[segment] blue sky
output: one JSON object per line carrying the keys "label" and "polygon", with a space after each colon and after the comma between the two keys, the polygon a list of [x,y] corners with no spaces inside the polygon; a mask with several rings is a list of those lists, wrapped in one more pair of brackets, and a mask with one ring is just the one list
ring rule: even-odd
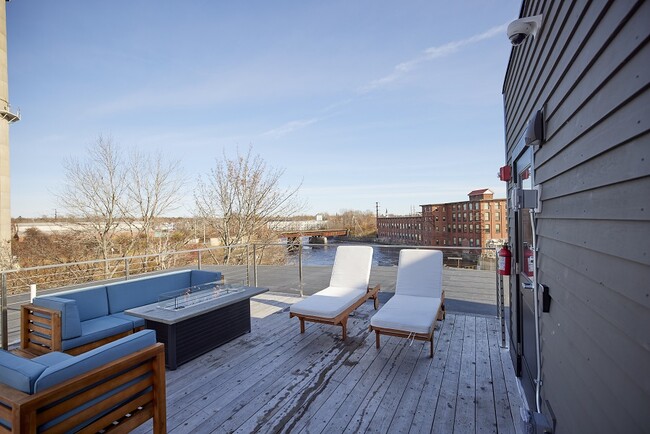
{"label": "blue sky", "polygon": [[[208,172],[224,151],[230,155],[250,145],[271,167],[284,168],[283,182],[288,185],[302,184],[299,195],[307,201],[306,213],[335,212],[347,209],[373,210],[377,200],[383,213],[407,213],[421,204],[465,200],[470,190],[491,187],[499,198],[506,193],[496,174],[504,159],[501,87],[511,47],[505,34],[505,25],[517,17],[521,1],[301,1],[78,1],[39,2],[16,0],[7,4],[7,18],[10,103],[21,110],[22,120],[10,127],[12,216],[35,217],[63,212],[53,195],[63,183],[62,162],[67,156],[80,157],[100,135],[109,136],[123,148],[135,146],[144,151],[161,151],[171,159],[179,159],[189,180]],[[185,200],[175,214],[192,215],[191,182]]]}

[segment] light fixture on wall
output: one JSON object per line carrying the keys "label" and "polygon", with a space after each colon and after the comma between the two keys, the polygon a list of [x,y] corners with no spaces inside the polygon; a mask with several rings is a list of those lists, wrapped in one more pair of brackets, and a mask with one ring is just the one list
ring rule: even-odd
{"label": "light fixture on wall", "polygon": [[545,110],[541,109],[536,111],[529,121],[526,128],[524,135],[524,141],[527,146],[532,146],[541,145],[544,139],[544,111]]}

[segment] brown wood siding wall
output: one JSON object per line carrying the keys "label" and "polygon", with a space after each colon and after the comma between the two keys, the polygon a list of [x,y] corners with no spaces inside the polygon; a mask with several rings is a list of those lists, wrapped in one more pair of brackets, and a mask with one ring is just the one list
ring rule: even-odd
{"label": "brown wood siding wall", "polygon": [[539,107],[545,110],[546,142],[534,152],[535,183],[542,185],[542,212],[537,219],[539,282],[548,285],[553,299],[550,312],[541,315],[542,345],[543,399],[549,401],[558,421],[557,433],[600,432],[648,432],[650,425],[650,248],[650,95],[648,91],[650,68],[650,2],[618,0],[614,1],[527,1],[522,8],[522,16],[544,14],[542,31],[536,41],[528,41],[513,50],[504,82],[504,99],[507,159],[511,164],[528,119]]}

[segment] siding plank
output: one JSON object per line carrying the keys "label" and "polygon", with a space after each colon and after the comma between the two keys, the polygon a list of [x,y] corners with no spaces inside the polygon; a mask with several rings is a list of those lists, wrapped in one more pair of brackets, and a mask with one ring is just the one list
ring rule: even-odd
{"label": "siding plank", "polygon": [[[540,219],[537,225],[538,237],[552,239],[570,244],[578,248],[602,253],[646,265],[650,265],[650,247],[649,226],[647,222],[631,221],[620,221],[613,225],[610,221],[602,220],[591,220],[585,221],[566,219],[553,222],[549,219]],[[599,264],[593,266],[607,266],[606,262]]]}

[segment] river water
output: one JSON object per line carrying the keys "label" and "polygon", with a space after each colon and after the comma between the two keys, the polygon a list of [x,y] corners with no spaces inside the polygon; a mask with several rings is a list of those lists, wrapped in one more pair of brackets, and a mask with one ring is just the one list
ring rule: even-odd
{"label": "river water", "polygon": [[[308,266],[312,265],[316,266],[321,265],[331,266],[333,264],[337,246],[344,245],[361,245],[357,243],[350,243],[330,241],[329,244],[304,246],[302,254],[303,265]],[[381,245],[370,245],[373,249],[373,265],[386,266],[397,266],[400,248],[396,247]],[[293,265],[298,263],[298,251],[288,252],[288,263]]]}
{"label": "river water", "polygon": [[[330,266],[333,264],[337,246],[344,245],[370,245],[373,249],[373,265],[384,266],[398,266],[399,251],[405,247],[374,244],[366,244],[332,241],[329,244],[321,245],[303,245],[303,249],[302,258],[304,266]],[[481,257],[481,251],[474,251],[444,250],[445,265],[454,267],[475,268],[486,270],[494,270],[496,265],[494,257]],[[298,251],[289,251],[287,254],[287,265],[295,265],[298,263]],[[303,241],[304,244],[308,243],[307,236]]]}

